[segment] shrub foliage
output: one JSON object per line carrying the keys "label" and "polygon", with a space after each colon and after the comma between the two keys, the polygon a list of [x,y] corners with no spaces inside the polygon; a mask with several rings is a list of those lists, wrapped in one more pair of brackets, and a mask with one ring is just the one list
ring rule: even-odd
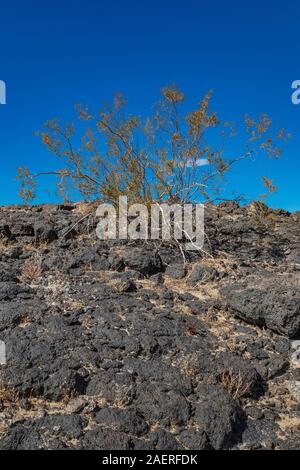
{"label": "shrub foliage", "polygon": [[[56,189],[65,201],[70,200],[75,191],[85,200],[100,199],[107,202],[116,203],[120,195],[127,195],[130,203],[141,203],[148,204],[164,202],[175,203],[209,201],[222,198],[223,180],[232,166],[243,160],[266,157],[279,158],[283,152],[280,143],[289,137],[283,129],[274,131],[271,118],[262,113],[256,120],[246,115],[237,128],[231,124],[220,119],[216,112],[211,110],[212,91],[208,92],[193,110],[186,111],[185,95],[174,85],[162,88],[160,101],[154,105],[151,115],[143,119],[128,113],[126,100],[122,94],[116,94],[112,103],[103,107],[100,111],[94,112],[85,106],[77,105],[75,124],[63,124],[57,118],[46,122],[42,131],[38,133],[44,145],[57,159],[57,169],[46,169],[42,172],[34,173],[23,167],[18,169],[18,177],[21,181],[20,196],[29,203],[36,197],[36,187],[38,179],[44,175],[51,175],[55,177]],[[240,149],[234,157],[227,150],[228,140],[237,140],[235,144],[229,147]],[[271,181],[264,177],[264,185],[272,192],[275,188]]]}

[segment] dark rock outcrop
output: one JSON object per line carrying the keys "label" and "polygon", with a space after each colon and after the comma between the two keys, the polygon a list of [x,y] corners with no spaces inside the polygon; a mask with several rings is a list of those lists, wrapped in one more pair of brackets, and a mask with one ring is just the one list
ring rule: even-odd
{"label": "dark rock outcrop", "polygon": [[299,418],[299,377],[297,339],[300,332],[300,302],[299,275],[300,265],[299,214],[272,210],[259,203],[240,208],[234,201],[206,207],[206,240],[203,252],[183,253],[172,244],[133,240],[99,241],[95,235],[96,220],[94,216],[83,217],[78,204],[51,206],[20,206],[0,208],[0,340],[6,344],[6,364],[0,364],[0,449],[146,449],[150,450],[219,449],[283,449],[300,447]]}
{"label": "dark rock outcrop", "polygon": [[259,278],[255,280],[256,287],[235,284],[225,287],[222,291],[227,299],[227,307],[236,315],[244,320],[262,327],[266,327],[280,334],[286,335],[291,338],[300,332],[300,287],[296,285],[282,285],[283,279],[277,276],[273,276],[269,279]]}

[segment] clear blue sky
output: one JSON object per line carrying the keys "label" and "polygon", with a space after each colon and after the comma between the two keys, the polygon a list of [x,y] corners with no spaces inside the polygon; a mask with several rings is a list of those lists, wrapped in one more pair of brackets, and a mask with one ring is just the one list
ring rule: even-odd
{"label": "clear blue sky", "polygon": [[[253,0],[246,2],[239,0],[150,0],[92,0],[35,0],[0,2],[1,25],[0,30],[0,46],[1,50],[0,77],[7,85],[7,104],[0,106],[0,152],[1,164],[0,183],[1,187],[0,204],[18,203],[18,183],[14,180],[16,167],[26,164],[35,170],[46,169],[46,152],[34,134],[48,118],[59,116],[67,119],[72,115],[73,105],[79,101],[95,106],[110,98],[115,91],[124,91],[132,113],[146,113],[163,85],[175,82],[187,93],[191,104],[210,88],[214,88],[214,107],[227,120],[237,120],[246,112],[254,114],[264,111],[273,116],[275,124],[286,128],[294,135],[282,161],[246,165],[232,174],[232,185],[251,196],[262,192],[262,188],[257,182],[260,175],[272,178],[280,190],[268,200],[272,206],[300,210],[299,179],[300,107],[291,103],[291,82],[300,78],[300,0]],[[53,202],[55,197],[42,192],[39,201]]]}

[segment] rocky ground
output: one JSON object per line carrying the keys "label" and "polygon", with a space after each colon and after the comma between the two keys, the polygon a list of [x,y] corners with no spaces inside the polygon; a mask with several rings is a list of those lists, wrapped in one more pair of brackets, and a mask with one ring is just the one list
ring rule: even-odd
{"label": "rocky ground", "polygon": [[241,208],[232,202],[206,209],[206,241],[203,252],[193,252],[186,256],[186,262],[177,246],[146,242],[100,242],[95,235],[95,218],[86,204],[29,207],[13,206],[0,208],[0,338],[7,346],[7,364],[0,366],[0,449],[215,449],[295,449],[300,447],[300,341],[296,340],[300,330],[300,212],[292,214],[282,211],[274,211],[257,202]]}

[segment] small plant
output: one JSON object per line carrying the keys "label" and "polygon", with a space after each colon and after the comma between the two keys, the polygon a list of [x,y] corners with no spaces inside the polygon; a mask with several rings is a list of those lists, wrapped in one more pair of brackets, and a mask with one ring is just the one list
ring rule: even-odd
{"label": "small plant", "polygon": [[220,384],[234,399],[238,399],[247,396],[251,388],[251,382],[245,382],[245,380],[242,376],[241,371],[236,372],[232,368],[223,371],[220,376]]}
{"label": "small plant", "polygon": [[23,313],[19,318],[18,326],[21,328],[23,328],[30,324],[31,322],[31,318],[29,314],[27,313]]}
{"label": "small plant", "polygon": [[15,390],[10,388],[3,378],[1,373],[0,378],[0,401],[4,404],[13,404],[17,402],[18,400],[18,395],[15,391]]}
{"label": "small plant", "polygon": [[0,250],[5,250],[9,247],[11,243],[9,239],[4,233],[0,233]]}
{"label": "small plant", "polygon": [[40,255],[36,254],[25,262],[21,271],[21,280],[30,283],[37,280],[42,274],[43,270],[42,269],[42,259]]}
{"label": "small plant", "polygon": [[0,250],[4,250],[5,249],[7,244],[6,243],[6,238],[2,235],[4,234],[0,234]]}

